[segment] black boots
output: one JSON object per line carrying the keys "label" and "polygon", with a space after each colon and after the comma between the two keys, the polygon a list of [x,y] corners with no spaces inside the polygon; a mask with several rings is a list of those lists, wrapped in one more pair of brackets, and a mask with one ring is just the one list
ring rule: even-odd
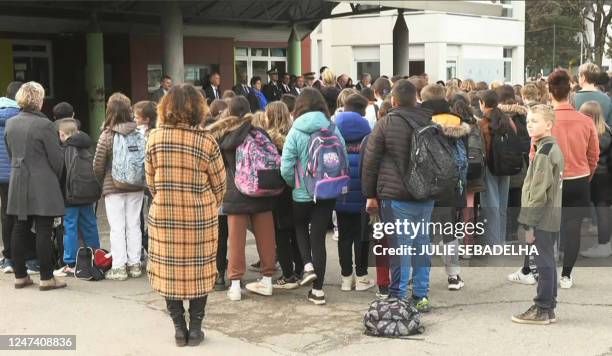
{"label": "black boots", "polygon": [[225,271],[220,270],[219,272],[218,270],[218,275],[216,281],[215,280],[214,290],[217,291],[224,291],[226,288],[224,276],[225,275]]}
{"label": "black boots", "polygon": [[204,338],[204,334],[201,329],[204,316],[204,312],[207,299],[207,296],[203,296],[205,297],[201,298],[190,300],[189,312],[190,318],[189,324],[188,345],[191,346],[198,346],[202,342]]}
{"label": "black boots", "polygon": [[175,330],[175,341],[177,346],[182,347],[187,345],[188,339],[188,332],[184,315],[185,311],[183,305],[183,300],[172,300],[166,299],[167,308],[169,312],[173,322]]}

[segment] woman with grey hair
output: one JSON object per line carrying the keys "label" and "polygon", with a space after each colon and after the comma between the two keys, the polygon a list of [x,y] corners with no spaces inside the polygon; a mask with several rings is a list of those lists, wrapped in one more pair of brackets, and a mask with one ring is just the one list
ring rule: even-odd
{"label": "woman with grey hair", "polygon": [[6,123],[5,137],[11,168],[7,214],[17,217],[12,234],[12,253],[15,277],[15,288],[19,289],[34,284],[27,273],[25,263],[25,240],[33,224],[36,231],[36,248],[40,266],[40,279],[39,290],[46,291],[66,287],[65,283],[53,278],[53,257],[51,236],[54,218],[64,215],[64,201],[59,182],[63,169],[64,159],[55,125],[41,112],[45,92],[42,86],[35,82],[29,82],[22,85],[16,95],[16,100],[21,109],[19,114]]}

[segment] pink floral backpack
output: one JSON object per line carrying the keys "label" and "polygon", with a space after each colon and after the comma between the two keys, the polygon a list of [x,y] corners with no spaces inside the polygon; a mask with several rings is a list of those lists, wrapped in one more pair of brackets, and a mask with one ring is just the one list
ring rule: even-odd
{"label": "pink floral backpack", "polygon": [[280,166],[281,158],[276,147],[265,133],[257,129],[252,129],[244,141],[236,150],[236,170],[234,181],[237,188],[241,193],[250,197],[262,197],[277,196],[281,194],[285,188],[285,183],[280,174]]}

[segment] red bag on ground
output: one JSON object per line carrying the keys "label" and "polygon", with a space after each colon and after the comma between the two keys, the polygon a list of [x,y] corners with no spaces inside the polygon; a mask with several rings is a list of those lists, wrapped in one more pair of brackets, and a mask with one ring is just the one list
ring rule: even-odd
{"label": "red bag on ground", "polygon": [[111,269],[112,265],[112,256],[110,252],[106,250],[102,249],[96,249],[94,253],[94,265],[100,269],[104,272],[105,272]]}

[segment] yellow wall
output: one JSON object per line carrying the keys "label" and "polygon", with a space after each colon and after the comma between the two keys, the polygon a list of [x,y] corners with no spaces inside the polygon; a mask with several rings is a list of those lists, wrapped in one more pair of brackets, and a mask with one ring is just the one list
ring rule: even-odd
{"label": "yellow wall", "polygon": [[0,96],[5,96],[5,90],[8,85],[13,79],[13,63],[12,44],[10,40],[0,39]]}

